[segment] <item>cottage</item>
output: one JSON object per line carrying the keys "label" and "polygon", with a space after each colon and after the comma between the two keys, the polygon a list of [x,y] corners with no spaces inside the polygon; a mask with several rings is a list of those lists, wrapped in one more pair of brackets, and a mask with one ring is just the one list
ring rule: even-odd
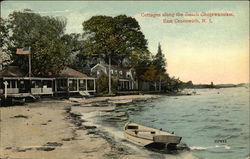
{"label": "cottage", "polygon": [[22,97],[46,95],[51,95],[63,93],[79,93],[80,91],[84,91],[90,93],[95,93],[95,78],[89,77],[82,73],[72,69],[68,67],[64,67],[64,68],[59,74],[54,77],[49,78],[37,77],[27,77],[25,73],[20,70],[18,66],[10,66],[0,71],[0,96],[4,96],[5,98],[10,97]]}
{"label": "cottage", "polygon": [[[111,77],[114,77],[118,79],[118,90],[137,90],[138,88],[138,82],[137,82],[135,70],[132,68],[122,68],[115,65],[111,65],[111,67],[110,71]],[[91,68],[91,75],[95,77],[99,77],[97,76],[102,72],[103,72],[108,75],[109,67],[109,65],[105,64],[99,64],[101,63],[97,64]]]}
{"label": "cottage", "polygon": [[57,76],[57,77],[55,80],[55,93],[63,93],[67,92],[72,93],[76,93],[81,91],[85,91],[89,93],[95,93],[96,91],[96,79],[88,76],[87,75],[75,70],[68,67],[65,67]]}
{"label": "cottage", "polygon": [[5,94],[5,95],[13,97],[24,96],[29,96],[30,94],[35,95],[39,95],[48,94],[52,95],[53,93],[53,82],[54,78],[50,78],[30,77],[26,77],[25,73],[20,70],[19,67],[15,66],[10,66],[0,71],[0,93],[1,95]]}

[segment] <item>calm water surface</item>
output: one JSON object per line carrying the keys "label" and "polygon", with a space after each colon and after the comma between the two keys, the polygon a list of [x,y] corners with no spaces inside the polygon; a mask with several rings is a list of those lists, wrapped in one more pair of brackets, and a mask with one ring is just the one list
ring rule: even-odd
{"label": "calm water surface", "polygon": [[[186,143],[192,150],[186,154],[184,153],[179,155],[179,158],[189,158],[212,159],[246,159],[249,155],[249,88],[240,87],[242,88],[209,89],[204,89],[196,90],[197,95],[187,96],[165,96],[148,102],[134,103],[129,105],[116,107],[116,111],[127,112],[128,114],[128,120],[136,122],[147,126],[165,130],[172,132],[179,136],[182,136],[182,142]],[[105,124],[112,129],[117,130],[115,134],[121,134],[116,138],[122,138],[121,132],[125,121],[123,122],[113,122],[111,125],[109,121]],[[159,155],[152,153],[150,158],[173,158],[177,156]]]}

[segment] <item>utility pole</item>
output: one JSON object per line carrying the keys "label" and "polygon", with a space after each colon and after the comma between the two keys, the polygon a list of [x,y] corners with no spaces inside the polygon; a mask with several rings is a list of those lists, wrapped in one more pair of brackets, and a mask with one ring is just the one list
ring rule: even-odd
{"label": "utility pole", "polygon": [[160,76],[160,81],[159,86],[159,90],[161,93],[161,74]]}
{"label": "utility pole", "polygon": [[31,72],[31,48],[29,46],[29,76],[30,78],[32,73]]}
{"label": "utility pole", "polygon": [[109,79],[109,94],[112,94],[111,85],[111,57],[109,54],[109,67],[108,71]]}

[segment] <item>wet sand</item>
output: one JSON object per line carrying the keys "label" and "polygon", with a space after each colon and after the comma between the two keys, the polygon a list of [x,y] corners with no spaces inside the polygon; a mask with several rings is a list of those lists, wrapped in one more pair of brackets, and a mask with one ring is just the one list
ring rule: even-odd
{"label": "wet sand", "polygon": [[160,97],[155,95],[135,95],[131,96],[101,97],[98,97],[81,100],[77,102],[73,100],[49,100],[32,103],[28,103],[23,106],[0,107],[1,116],[0,117],[0,158],[3,159],[67,159],[107,159],[105,158],[139,159],[143,157],[130,152],[99,133],[94,125],[84,125],[84,121],[80,118],[80,113],[87,114],[94,111],[115,109],[111,106],[80,106],[85,104],[118,99],[142,99],[155,98]]}

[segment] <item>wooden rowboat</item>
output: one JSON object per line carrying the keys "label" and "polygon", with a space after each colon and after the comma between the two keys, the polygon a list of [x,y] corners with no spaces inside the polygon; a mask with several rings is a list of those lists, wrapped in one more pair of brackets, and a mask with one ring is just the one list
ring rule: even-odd
{"label": "wooden rowboat", "polygon": [[162,149],[166,149],[171,150],[176,149],[176,145],[180,143],[182,137],[180,137],[170,133],[152,128],[137,124],[138,123],[129,122],[125,124],[124,129],[124,134],[126,139],[131,142],[138,145],[150,148]]}
{"label": "wooden rowboat", "polygon": [[123,99],[119,100],[111,100],[107,102],[112,103],[118,105],[122,105],[131,103],[134,101],[131,99]]}

